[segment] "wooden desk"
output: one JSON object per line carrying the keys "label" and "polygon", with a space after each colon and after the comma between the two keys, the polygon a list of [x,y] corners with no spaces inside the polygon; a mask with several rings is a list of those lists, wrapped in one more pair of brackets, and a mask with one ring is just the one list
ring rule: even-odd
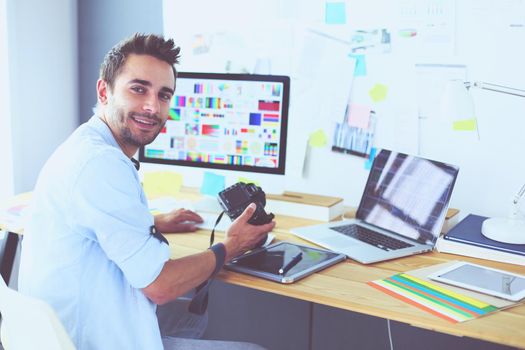
{"label": "wooden desk", "polygon": [[[466,336],[496,343],[525,349],[525,305],[520,305],[488,316],[458,324],[452,324],[374,289],[365,283],[370,280],[385,278],[397,273],[458,259],[478,263],[519,273],[525,272],[523,267],[477,259],[433,252],[369,265],[365,265],[349,260],[329,268],[290,285],[284,285],[242,274],[223,270],[217,277],[228,283],[351,311],[393,320],[430,330],[460,336]],[[205,250],[209,243],[209,231],[199,231],[194,234],[172,234],[166,235],[170,243],[173,259]],[[278,239],[304,244],[308,243],[288,233],[291,227],[317,223],[314,221],[277,215],[277,226],[274,232]],[[223,238],[219,233],[217,240]]]}
{"label": "wooden desk", "polygon": [[[369,265],[364,265],[348,260],[317,273],[290,285],[284,285],[242,274],[223,270],[217,277],[228,283],[346,310],[393,320],[430,330],[460,336],[466,336],[496,343],[525,349],[525,306],[521,305],[481,318],[458,324],[450,323],[387,295],[367,285],[367,281],[384,278],[397,273],[458,259],[468,261],[523,274],[525,269],[519,266],[459,256],[433,252]],[[173,259],[205,250],[209,243],[209,231],[202,230],[188,234],[167,234]],[[277,215],[277,226],[274,230],[278,240],[283,240],[306,244],[310,244],[290,234],[289,228],[319,223],[315,221]],[[0,222],[0,227],[9,231],[6,250],[10,255],[4,255],[2,266],[2,276],[9,278],[19,236],[10,231],[21,233],[21,229],[4,228]],[[178,199],[185,200],[197,200],[201,197],[195,189],[184,189]],[[26,201],[30,199],[30,194],[15,196],[14,201]],[[217,233],[216,241],[220,241],[224,235]]]}

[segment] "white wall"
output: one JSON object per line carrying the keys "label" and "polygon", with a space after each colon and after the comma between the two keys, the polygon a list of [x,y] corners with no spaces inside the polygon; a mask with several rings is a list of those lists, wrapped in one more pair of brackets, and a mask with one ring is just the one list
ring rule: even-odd
{"label": "white wall", "polygon": [[77,2],[69,0],[6,0],[7,4],[9,59],[11,83],[11,97],[14,179],[14,187],[15,193],[32,190],[35,184],[40,169],[54,150],[72,131],[78,124],[78,71],[77,28]]}
{"label": "white wall", "polygon": [[[349,205],[358,205],[368,174],[362,158],[331,152],[333,115],[323,112],[318,105],[325,99],[320,93],[318,99],[300,100],[297,93],[306,79],[294,67],[301,67],[305,61],[311,70],[328,65],[327,71],[341,71],[340,64],[311,59],[324,50],[335,58],[334,45],[327,46],[334,39],[325,39],[323,45],[306,41],[304,28],[322,32],[326,38],[331,37],[347,43],[358,30],[387,29],[391,35],[391,49],[366,51],[366,76],[346,77],[340,76],[322,92],[327,96],[351,83],[350,101],[370,106],[378,113],[374,144],[377,148],[387,148],[458,165],[460,172],[451,200],[451,206],[459,208],[462,214],[473,213],[490,216],[505,215],[513,197],[525,180],[525,164],[522,160],[525,140],[522,135],[525,125],[525,99],[472,88],[471,94],[474,102],[479,132],[453,130],[450,113],[440,112],[442,89],[429,82],[420,87],[416,64],[442,64],[466,65],[467,80],[483,81],[525,90],[525,47],[525,1],[433,0],[340,0],[346,7],[346,24],[328,25],[324,20],[325,0],[262,0],[256,1],[224,0],[220,2],[163,0],[165,32],[181,44],[183,54],[180,71],[224,71],[224,62],[229,60],[241,67],[253,67],[256,58],[271,57],[272,74],[283,74],[292,76],[290,116],[288,135],[286,189],[342,196]],[[305,173],[290,174],[301,170],[306,136],[320,128],[326,131],[329,146],[310,150]],[[373,103],[368,92],[376,83],[386,84],[389,88],[386,100]],[[418,108],[428,98],[436,101],[428,117],[424,121]],[[193,50],[194,45],[201,43],[197,38],[204,38],[207,50]],[[297,105],[308,105],[309,110],[298,113]],[[408,40],[406,32],[414,30],[418,33]],[[324,84],[318,78],[309,85]],[[232,8],[244,13],[240,18]],[[440,72],[436,72],[440,79],[447,80]],[[302,49],[302,42],[307,42],[306,50]],[[290,51],[286,44],[297,49]],[[343,116],[334,118],[342,122]]]}
{"label": "white wall", "polygon": [[0,163],[2,167],[0,174],[0,201],[13,195],[14,191],[13,175],[11,125],[10,99],[8,59],[7,24],[7,5],[5,0],[0,0],[0,90],[0,106],[2,106],[2,113],[0,113],[0,151]]}

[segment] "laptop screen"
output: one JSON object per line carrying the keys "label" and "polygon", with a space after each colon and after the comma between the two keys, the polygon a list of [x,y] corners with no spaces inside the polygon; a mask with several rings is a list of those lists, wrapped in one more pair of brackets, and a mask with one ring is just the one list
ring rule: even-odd
{"label": "laptop screen", "polygon": [[420,242],[434,244],[440,234],[447,210],[451,195],[459,169],[455,166],[435,161],[383,149],[374,160],[356,216],[365,222],[374,225]]}

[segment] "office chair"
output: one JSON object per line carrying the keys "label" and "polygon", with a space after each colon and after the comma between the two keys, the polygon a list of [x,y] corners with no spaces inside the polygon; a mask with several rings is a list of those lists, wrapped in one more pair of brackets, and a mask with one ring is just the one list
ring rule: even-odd
{"label": "office chair", "polygon": [[3,347],[7,350],[43,349],[56,350],[64,350],[75,349],[75,347],[53,309],[46,303],[38,299],[24,295],[14,290],[8,288],[3,278],[0,278],[0,312],[2,317],[2,321],[0,327],[0,337]]}

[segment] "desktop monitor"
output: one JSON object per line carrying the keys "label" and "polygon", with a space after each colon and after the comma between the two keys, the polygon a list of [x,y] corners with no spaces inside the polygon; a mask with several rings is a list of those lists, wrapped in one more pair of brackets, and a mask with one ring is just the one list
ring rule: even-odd
{"label": "desktop monitor", "polygon": [[139,154],[140,161],[153,163],[276,174],[285,174],[285,165],[290,79],[286,76],[179,72],[176,81],[176,91],[170,106],[169,116],[164,128],[152,143],[141,148]]}

